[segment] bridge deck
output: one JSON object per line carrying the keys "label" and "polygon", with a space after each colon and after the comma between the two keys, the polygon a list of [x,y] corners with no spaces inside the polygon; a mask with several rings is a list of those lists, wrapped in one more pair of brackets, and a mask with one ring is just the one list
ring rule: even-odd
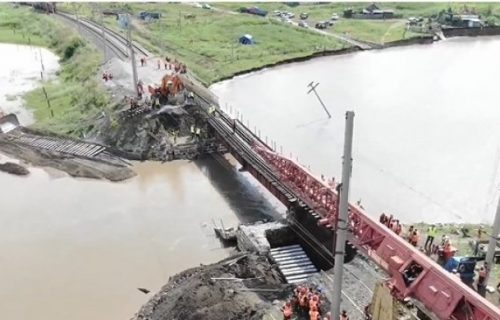
{"label": "bridge deck", "polygon": [[[440,266],[387,228],[368,216],[360,207],[349,205],[349,216],[350,242],[388,273],[391,278],[387,283],[395,297],[402,299],[410,296],[423,304],[428,311],[440,319],[473,320],[492,320],[500,319],[500,310],[446,271]],[[337,192],[318,179],[298,163],[279,154],[257,137],[239,121],[231,118],[219,109],[215,115],[209,116],[209,123],[219,137],[223,140],[234,157],[265,187],[284,204],[289,208],[300,206],[314,216],[320,226],[333,232],[337,217],[338,197]],[[404,280],[404,273],[411,264],[418,264],[423,270],[411,284],[407,285]],[[211,103],[195,95],[198,103],[207,110]]]}

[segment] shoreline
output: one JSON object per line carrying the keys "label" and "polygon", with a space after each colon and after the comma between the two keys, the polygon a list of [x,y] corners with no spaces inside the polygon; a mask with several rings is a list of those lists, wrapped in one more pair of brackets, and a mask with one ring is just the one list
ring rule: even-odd
{"label": "shoreline", "polygon": [[327,50],[319,52],[315,52],[311,54],[294,58],[286,59],[273,63],[267,64],[257,67],[255,67],[237,72],[232,75],[219,78],[212,82],[208,87],[221,82],[232,79],[239,76],[248,74],[270,68],[293,63],[309,61],[315,58],[348,54],[358,52],[376,50],[381,50],[392,47],[413,45],[420,44],[429,44],[436,41],[433,36],[424,36],[422,37],[417,37],[389,42],[383,45],[378,45],[372,49],[368,50],[363,50],[356,46],[335,50]]}
{"label": "shoreline", "polygon": [[[335,50],[326,50],[321,52],[317,52],[304,56],[282,60],[277,62],[260,66],[237,72],[232,75],[219,78],[209,84],[207,88],[215,84],[241,76],[260,71],[265,69],[293,63],[308,61],[315,58],[340,55],[348,54],[362,51],[381,50],[389,48],[416,45],[426,45],[441,41],[442,40],[433,35],[424,35],[424,36],[398,40],[393,41],[382,44],[370,44],[374,46],[371,50],[363,50],[356,46]],[[446,38],[467,37],[500,36],[500,26],[496,27],[482,28],[452,28],[444,29],[443,33]]]}

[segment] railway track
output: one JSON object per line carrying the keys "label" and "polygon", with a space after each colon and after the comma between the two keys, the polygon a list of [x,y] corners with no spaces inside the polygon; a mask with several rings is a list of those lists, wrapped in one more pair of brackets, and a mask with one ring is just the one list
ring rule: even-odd
{"label": "railway track", "polygon": [[103,162],[111,165],[123,167],[128,166],[129,163],[120,158],[115,156],[107,150],[107,147],[101,145],[73,139],[49,136],[45,136],[24,132],[17,129],[3,135],[7,140],[17,144],[40,150],[86,159]]}
{"label": "railway track", "polygon": [[[69,13],[58,11],[56,15],[71,22],[72,23],[82,27],[95,37],[105,42],[104,44],[112,51],[115,56],[122,60],[130,59],[130,51],[127,39],[119,33],[107,27],[103,27],[99,24],[86,18],[82,18],[76,19],[76,17]],[[141,46],[133,43],[134,53],[147,57],[151,55],[148,51]]]}

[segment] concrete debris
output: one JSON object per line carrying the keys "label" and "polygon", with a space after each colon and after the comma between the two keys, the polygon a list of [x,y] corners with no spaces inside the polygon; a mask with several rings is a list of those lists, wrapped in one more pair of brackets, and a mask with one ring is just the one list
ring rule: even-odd
{"label": "concrete debris", "polygon": [[267,223],[260,223],[249,225],[240,225],[239,229],[236,233],[238,244],[238,248],[242,251],[250,251],[255,252],[259,254],[267,254],[271,248],[271,245],[267,237],[267,233],[273,230],[277,230],[287,228],[287,226],[280,222],[271,222]]}

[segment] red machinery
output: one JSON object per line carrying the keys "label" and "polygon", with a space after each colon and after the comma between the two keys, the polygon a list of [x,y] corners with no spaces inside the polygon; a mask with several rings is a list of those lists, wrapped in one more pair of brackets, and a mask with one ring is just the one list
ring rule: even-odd
{"label": "red machinery", "polygon": [[[466,320],[500,320],[500,310],[449,273],[428,257],[386,227],[370,217],[360,207],[349,205],[349,241],[386,271],[391,277],[387,284],[391,289],[394,296],[400,299],[412,297],[419,301],[430,311],[441,319]],[[315,177],[306,169],[294,161],[280,155],[257,143],[253,148],[278,175],[281,181],[294,191],[301,200],[321,215],[320,224],[333,230],[336,224],[338,195],[335,190]],[[422,270],[411,283],[405,282],[404,273],[413,265],[418,265]]]}
{"label": "red machinery", "polygon": [[169,96],[174,96],[178,93],[182,91],[184,87],[182,80],[176,75],[165,75],[162,79],[161,84],[159,88],[153,88],[152,86],[148,86],[148,91],[153,95],[159,94],[161,99],[165,99]]}

